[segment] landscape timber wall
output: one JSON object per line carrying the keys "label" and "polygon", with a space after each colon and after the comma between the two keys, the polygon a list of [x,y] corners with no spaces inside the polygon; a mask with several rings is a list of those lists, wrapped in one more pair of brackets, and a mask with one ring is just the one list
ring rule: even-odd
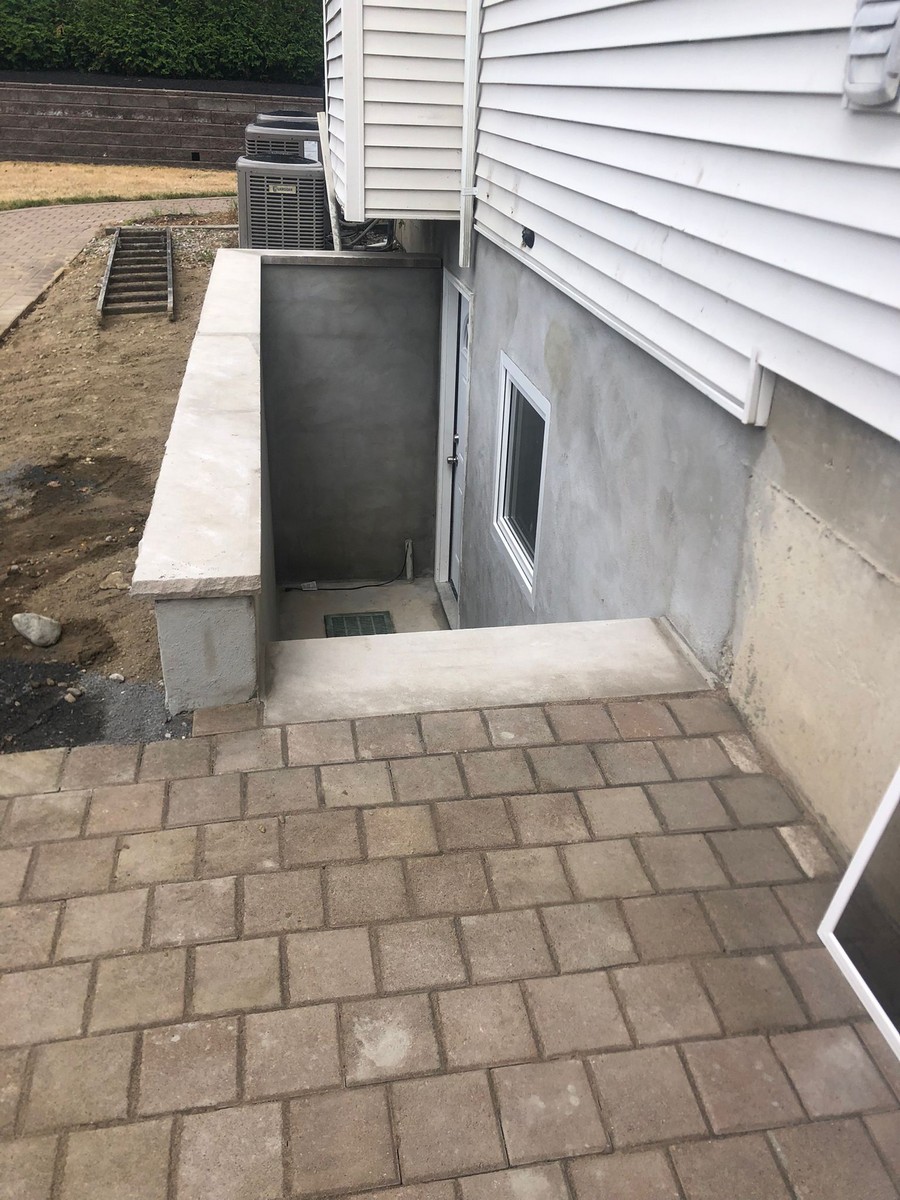
{"label": "landscape timber wall", "polygon": [[290,108],[314,114],[324,107],[320,96],[298,94],[287,85],[260,86],[257,91],[216,91],[206,87],[134,87],[10,81],[0,79],[0,160],[53,161],[232,168],[242,151],[244,126],[262,109]]}

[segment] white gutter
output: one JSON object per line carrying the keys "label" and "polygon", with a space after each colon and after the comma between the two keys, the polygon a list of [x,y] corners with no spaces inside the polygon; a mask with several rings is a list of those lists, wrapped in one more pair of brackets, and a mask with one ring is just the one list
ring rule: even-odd
{"label": "white gutter", "polygon": [[481,0],[467,0],[462,141],[462,158],[460,202],[459,266],[465,269],[471,266],[474,235],[475,175],[478,107],[478,92],[481,38]]}

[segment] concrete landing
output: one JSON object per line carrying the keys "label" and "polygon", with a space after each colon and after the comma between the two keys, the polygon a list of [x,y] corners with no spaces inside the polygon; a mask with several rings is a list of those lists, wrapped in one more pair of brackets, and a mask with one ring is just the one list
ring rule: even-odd
{"label": "concrete landing", "polygon": [[269,645],[265,723],[271,725],[404,713],[661,694],[708,689],[711,681],[682,652],[665,627],[651,618],[399,634],[388,636],[279,642]]}

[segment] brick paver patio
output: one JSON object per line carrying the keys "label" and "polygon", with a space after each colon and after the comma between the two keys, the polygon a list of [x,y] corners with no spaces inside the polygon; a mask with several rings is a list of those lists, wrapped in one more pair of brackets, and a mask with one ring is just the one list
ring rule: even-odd
{"label": "brick paver patio", "polygon": [[49,751],[0,757],[0,971],[0,1197],[27,1200],[258,1200],[367,1193],[413,1200],[879,1200],[896,1199],[900,1156],[900,1070],[815,938],[838,869],[815,829],[775,779],[753,770],[753,751],[730,708],[711,696],[367,719],[287,728],[259,728],[255,707],[197,714],[193,741]]}

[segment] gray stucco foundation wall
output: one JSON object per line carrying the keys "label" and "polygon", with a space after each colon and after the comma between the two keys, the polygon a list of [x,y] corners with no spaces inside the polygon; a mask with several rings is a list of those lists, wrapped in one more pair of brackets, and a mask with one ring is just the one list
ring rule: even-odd
{"label": "gray stucco foundation wall", "polygon": [[262,380],[268,449],[276,578],[281,585],[309,580],[387,578],[402,568],[405,539],[413,539],[417,573],[433,568],[441,273],[438,259],[360,256],[360,263],[320,266],[262,265]]}
{"label": "gray stucco foundation wall", "polygon": [[155,609],[168,710],[173,713],[244,702],[257,692],[257,627],[256,598],[247,596],[230,598],[205,597],[194,599],[156,601]]}
{"label": "gray stucco foundation wall", "polygon": [[[463,558],[460,604],[462,626],[667,616],[707,666],[715,667],[733,624],[742,556],[748,483],[765,434],[746,427],[690,385],[507,254],[478,237],[475,270],[463,278],[474,290],[470,396],[469,457],[463,525]],[[533,598],[527,595],[505,549],[491,528],[497,458],[501,350],[505,352],[552,404],[544,498]],[[455,273],[456,254],[451,235],[445,248],[445,266]]]}

